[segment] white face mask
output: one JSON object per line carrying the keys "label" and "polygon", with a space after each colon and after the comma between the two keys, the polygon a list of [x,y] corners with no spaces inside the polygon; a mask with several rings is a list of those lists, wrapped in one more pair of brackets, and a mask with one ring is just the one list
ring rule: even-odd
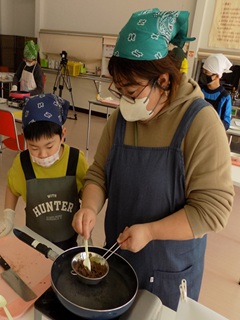
{"label": "white face mask", "polygon": [[61,143],[56,153],[48,157],[44,158],[39,158],[32,155],[31,154],[32,161],[36,163],[40,166],[45,167],[49,167],[54,164],[57,160],[59,160],[60,157],[59,152],[61,147]]}
{"label": "white face mask", "polygon": [[30,67],[34,65],[36,63],[33,61],[31,62],[26,62],[26,66]]}
{"label": "white face mask", "polygon": [[132,122],[141,120],[143,121],[149,119],[152,115],[155,108],[152,110],[147,110],[147,106],[149,102],[149,99],[146,100],[146,97],[139,99],[135,99],[135,103],[133,104],[132,104],[125,100],[126,99],[121,98],[120,103],[120,110],[124,119],[127,121]]}

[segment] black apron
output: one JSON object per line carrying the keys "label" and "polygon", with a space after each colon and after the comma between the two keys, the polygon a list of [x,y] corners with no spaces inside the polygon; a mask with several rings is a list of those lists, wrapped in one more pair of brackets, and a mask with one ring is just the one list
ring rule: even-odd
{"label": "black apron", "polygon": [[[106,164],[106,175],[108,203],[105,220],[106,248],[111,247],[126,226],[150,222],[161,219],[181,209],[186,204],[185,193],[185,176],[183,155],[181,149],[181,143],[196,114],[208,104],[202,99],[196,99],[184,114],[169,147],[136,147],[123,144],[126,124],[120,112],[117,120],[113,145]],[[160,240],[152,241],[138,253],[123,250],[118,251],[133,267],[138,275],[140,289],[146,289],[158,296],[165,305],[176,311],[179,298],[179,286],[183,278],[187,280],[188,286],[188,296],[197,301],[201,284],[204,265],[204,257],[206,245],[206,235],[203,238],[183,241]]]}
{"label": "black apron", "polygon": [[79,154],[79,150],[71,147],[70,150],[67,170],[65,176],[57,178],[37,179],[33,170],[28,149],[22,152],[20,156],[22,167],[25,175],[27,187],[26,206],[26,225],[32,230],[65,250],[70,247],[77,246],[76,241],[77,235],[72,227],[72,221],[74,214],[79,210],[80,205],[76,181],[76,171]]}

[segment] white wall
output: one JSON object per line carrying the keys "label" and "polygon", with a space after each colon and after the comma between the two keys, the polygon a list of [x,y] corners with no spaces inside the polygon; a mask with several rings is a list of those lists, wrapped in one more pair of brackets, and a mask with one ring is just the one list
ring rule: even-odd
{"label": "white wall", "polygon": [[[198,49],[208,47],[208,35],[210,31],[214,10],[216,0],[123,0],[119,1],[115,0],[25,0],[0,0],[0,33],[5,34],[12,34],[38,37],[40,29],[47,29],[68,31],[85,32],[117,35],[120,30],[130,17],[133,12],[153,7],[157,7],[161,10],[186,10],[190,12],[189,27],[189,35],[197,37],[196,41],[190,43],[190,48],[194,53],[193,58],[188,58],[189,62],[189,74],[191,77]],[[84,96],[85,88],[82,97],[81,89],[87,85],[85,81],[80,86],[80,93],[76,99],[76,106],[87,107],[88,98],[94,98],[96,93],[95,89],[91,82],[87,81],[91,87],[87,98]],[[47,81],[46,89],[50,91],[53,85],[53,75],[49,75]],[[73,79],[73,93],[78,92],[78,84],[77,80]]]}
{"label": "white wall", "polygon": [[35,0],[0,0],[0,34],[13,35],[25,36],[34,37],[35,35]]}
{"label": "white wall", "polygon": [[[79,32],[85,32],[106,34],[118,34],[120,30],[130,17],[133,12],[153,7],[157,7],[161,10],[185,10],[190,12],[189,29],[191,29],[197,0],[167,0],[123,0],[119,1],[115,0],[51,0],[36,0],[36,26],[36,31],[42,29],[59,30]],[[95,99],[97,93],[93,81],[71,78],[72,89],[75,105],[87,109],[89,99]],[[47,78],[46,91],[51,92],[54,84],[55,75],[51,73],[47,73]],[[111,94],[107,91],[108,84],[102,82],[102,96],[106,97]],[[63,88],[63,98],[69,99],[70,97],[67,88]],[[64,48],[64,42],[61,47]]]}
{"label": "white wall", "polygon": [[[130,17],[133,12],[154,7],[157,7],[162,10],[186,10],[194,13],[197,0],[146,0],[86,0],[36,0],[40,2],[42,7],[44,7],[44,17],[39,26],[39,29],[47,29],[85,32],[109,34],[117,34]],[[193,14],[190,15],[190,27],[192,24]]]}

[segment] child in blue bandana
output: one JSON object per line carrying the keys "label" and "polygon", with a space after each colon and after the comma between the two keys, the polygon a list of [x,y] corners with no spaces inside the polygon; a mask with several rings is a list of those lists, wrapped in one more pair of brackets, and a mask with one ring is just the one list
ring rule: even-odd
{"label": "child in blue bandana", "polygon": [[63,126],[66,120],[69,106],[69,102],[52,94],[42,94],[42,95],[26,98],[22,116],[23,130],[28,149],[17,155],[8,173],[8,181],[6,189],[5,204],[3,217],[0,221],[0,236],[4,236],[12,230],[15,214],[15,210],[18,199],[21,196],[26,203],[26,225],[34,231],[65,250],[70,247],[76,246],[77,234],[72,227],[72,221],[74,213],[78,211],[80,207],[80,199],[83,186],[83,181],[88,165],[83,152],[71,147],[64,143],[66,135],[66,128]]}

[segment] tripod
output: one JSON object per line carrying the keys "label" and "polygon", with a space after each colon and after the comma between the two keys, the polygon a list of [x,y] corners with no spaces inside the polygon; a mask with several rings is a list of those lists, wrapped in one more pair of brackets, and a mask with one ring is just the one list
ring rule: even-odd
{"label": "tripod", "polygon": [[55,81],[53,89],[53,93],[54,95],[58,86],[59,90],[59,96],[62,97],[62,92],[64,88],[64,84],[70,93],[72,105],[74,113],[74,118],[67,117],[70,119],[74,119],[77,120],[77,115],[75,109],[73,98],[71,83],[69,75],[69,71],[67,65],[67,59],[62,59],[59,66],[57,75]]}

